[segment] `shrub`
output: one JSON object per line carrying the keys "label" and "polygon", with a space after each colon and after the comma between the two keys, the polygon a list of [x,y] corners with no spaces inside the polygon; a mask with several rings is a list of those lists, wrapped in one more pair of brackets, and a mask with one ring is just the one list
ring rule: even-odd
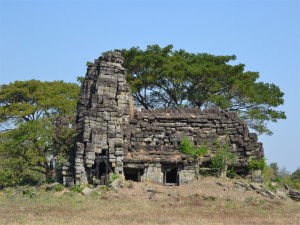
{"label": "shrub", "polygon": [[110,176],[110,183],[111,183],[120,177],[119,174],[115,173],[111,173]]}
{"label": "shrub", "polygon": [[266,159],[263,156],[260,160],[256,160],[254,159],[250,160],[249,164],[248,165],[248,169],[251,171],[256,170],[260,170],[264,171],[267,167]]}
{"label": "shrub", "polygon": [[271,183],[266,183],[268,184],[264,186],[266,186],[268,190],[272,191],[276,191],[277,188],[271,185]]}
{"label": "shrub", "polygon": [[208,144],[206,143],[204,144],[203,145],[199,147],[194,149],[194,156],[198,157],[208,153],[209,149]]}
{"label": "shrub", "polygon": [[183,138],[182,136],[181,142],[179,148],[179,150],[183,152],[184,154],[192,156],[196,158],[207,153],[209,149],[208,144],[206,143],[199,147],[195,148],[188,137],[184,136]]}
{"label": "shrub", "polygon": [[192,155],[194,155],[193,152],[194,152],[193,150],[193,146],[189,138],[185,136],[181,139],[180,147],[179,145],[179,150],[180,150],[184,153],[188,155],[194,156]]}
{"label": "shrub", "polygon": [[230,152],[228,144],[224,144],[223,146],[219,145],[216,153],[214,157],[212,157],[211,162],[212,167],[220,171],[223,171],[226,167],[226,166],[231,164],[235,162],[236,158],[234,154],[231,152]]}
{"label": "shrub", "polygon": [[80,193],[83,189],[84,188],[79,185],[74,185],[71,189],[71,191]]}
{"label": "shrub", "polygon": [[228,177],[232,179],[237,177],[238,176],[236,172],[235,172],[233,167],[227,170],[227,177]]}
{"label": "shrub", "polygon": [[29,197],[31,198],[36,196],[37,195],[37,191],[35,187],[27,186],[22,186],[15,188],[16,191],[20,193],[25,197]]}
{"label": "shrub", "polygon": [[55,186],[54,189],[55,191],[59,192],[63,190],[64,188],[64,186],[60,184],[59,184]]}

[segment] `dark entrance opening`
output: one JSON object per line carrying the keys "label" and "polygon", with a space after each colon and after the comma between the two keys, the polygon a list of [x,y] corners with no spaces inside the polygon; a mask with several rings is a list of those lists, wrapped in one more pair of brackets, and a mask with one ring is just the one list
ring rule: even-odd
{"label": "dark entrance opening", "polygon": [[104,155],[100,155],[96,157],[94,164],[91,169],[90,172],[90,178],[92,182],[92,183],[97,184],[105,185],[108,183],[109,179],[109,173],[112,172],[111,166],[110,165],[108,161],[108,157]]}
{"label": "dark entrance opening", "polygon": [[178,170],[177,168],[168,168],[170,169],[166,169],[165,174],[165,183],[173,183],[177,184]]}
{"label": "dark entrance opening", "polygon": [[140,182],[141,180],[141,175],[143,175],[143,170],[139,169],[128,168],[124,168],[124,172],[125,180],[131,180],[136,182]]}
{"label": "dark entrance opening", "polygon": [[182,165],[167,164],[163,164],[165,165],[162,165],[162,170],[164,177],[163,176],[163,181],[164,185],[179,185],[179,172],[182,168]]}
{"label": "dark entrance opening", "polygon": [[105,164],[104,162],[100,162],[98,165],[98,171],[97,169],[96,179],[100,180],[101,185],[102,184],[106,184],[107,182],[108,169]]}

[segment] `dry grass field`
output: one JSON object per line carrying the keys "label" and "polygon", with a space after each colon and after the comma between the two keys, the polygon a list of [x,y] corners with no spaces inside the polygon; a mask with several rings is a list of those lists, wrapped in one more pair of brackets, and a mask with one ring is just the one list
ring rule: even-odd
{"label": "dry grass field", "polygon": [[66,190],[59,192],[38,190],[34,197],[25,196],[4,192],[0,192],[0,224],[34,224],[38,225],[47,224],[70,224],[74,225],[97,224],[108,224],[112,225],[133,224],[167,224],[171,225],[180,224],[199,225],[220,224],[247,224],[251,225],[256,224],[262,225],[287,224],[291,224],[300,225],[300,203],[289,199],[283,200],[278,198],[272,199],[267,198],[260,195],[251,190],[243,192],[233,189],[233,181],[222,181],[223,186],[215,184],[220,181],[212,177],[202,179],[193,183],[177,187],[156,185],[151,183],[125,183],[123,188],[121,188],[116,192],[111,190],[104,193],[94,192],[87,196]]}

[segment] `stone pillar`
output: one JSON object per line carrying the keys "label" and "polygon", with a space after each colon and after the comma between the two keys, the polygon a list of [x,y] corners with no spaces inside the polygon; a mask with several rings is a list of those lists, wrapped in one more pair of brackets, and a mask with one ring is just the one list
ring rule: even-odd
{"label": "stone pillar", "polygon": [[[114,173],[123,174],[123,162],[125,142],[124,136],[124,132],[129,122],[131,98],[130,89],[126,81],[126,69],[122,67],[123,59],[119,50],[115,50],[114,52],[105,54],[97,59],[94,63],[89,65],[86,76],[81,88],[81,93],[78,101],[76,122],[78,134],[76,143],[75,158],[73,165],[74,171],[75,184],[78,185],[86,184],[91,182],[90,171],[95,162],[95,158],[99,155],[104,155],[108,156],[109,163]],[[66,180],[65,185],[67,185],[68,179],[63,179]]]}

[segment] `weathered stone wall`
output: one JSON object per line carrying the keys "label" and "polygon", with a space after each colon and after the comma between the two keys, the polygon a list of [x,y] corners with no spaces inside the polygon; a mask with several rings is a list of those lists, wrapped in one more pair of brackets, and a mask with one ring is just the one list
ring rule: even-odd
{"label": "weathered stone wall", "polygon": [[[177,165],[181,166],[180,170],[182,175],[179,174],[179,181],[184,182],[187,173],[193,172],[210,160],[214,153],[214,142],[229,142],[231,151],[235,153],[237,157],[235,168],[238,173],[247,173],[247,166],[250,158],[259,159],[264,155],[263,151],[262,144],[257,141],[257,135],[249,132],[245,122],[234,112],[229,112],[215,108],[202,111],[198,109],[184,108],[179,109],[167,109],[145,110],[141,112],[136,112],[134,118],[130,120],[130,128],[131,134],[128,142],[130,144],[124,153],[124,168],[129,164],[137,163],[158,167],[157,163],[164,165]],[[205,144],[211,147],[212,151],[196,161],[183,154],[179,150],[180,141],[184,136],[188,137],[195,146],[200,146]],[[161,182],[161,174],[158,172],[150,173],[151,180]],[[145,170],[145,177],[149,172]]]}
{"label": "weathered stone wall", "polygon": [[161,183],[184,183],[192,180],[201,166],[208,162],[214,153],[213,151],[197,160],[187,156],[178,150],[182,136],[187,136],[196,147],[207,143],[212,146],[215,141],[222,141],[226,140],[230,142],[231,150],[236,154],[238,159],[235,166],[236,170],[245,173],[250,157],[260,159],[263,155],[262,143],[257,142],[257,134],[250,133],[244,121],[234,112],[229,112],[216,108],[203,110],[187,108],[146,110],[133,112],[132,99],[129,87],[126,81],[126,69],[121,66],[123,59],[119,50],[96,59],[94,64],[89,65],[78,103],[78,109],[76,121],[79,134],[77,138],[75,156],[63,167],[64,185],[73,184],[97,183],[109,173],[114,172],[139,181],[153,181]]}

